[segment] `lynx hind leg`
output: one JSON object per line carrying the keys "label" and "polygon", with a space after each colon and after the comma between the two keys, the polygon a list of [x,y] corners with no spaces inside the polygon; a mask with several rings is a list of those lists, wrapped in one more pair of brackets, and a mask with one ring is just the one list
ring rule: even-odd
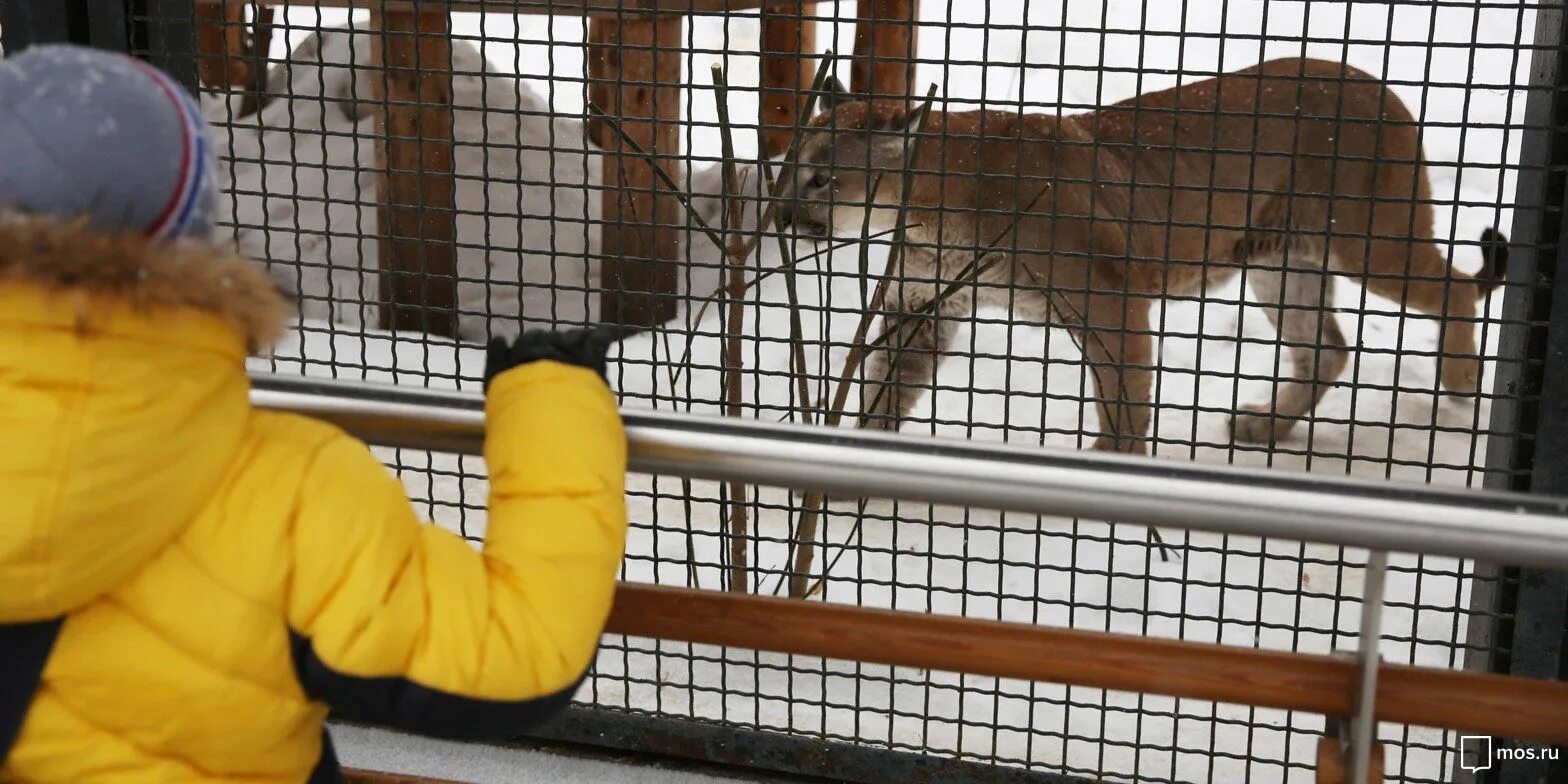
{"label": "lynx hind leg", "polygon": [[935,303],[940,287],[935,281],[895,283],[886,295],[889,310],[882,321],[882,343],[873,348],[869,356],[862,386],[861,427],[894,431],[899,429],[923,391],[932,386],[939,361],[950,349],[955,329],[955,321],[969,302],[968,292],[956,292]]}
{"label": "lynx hind leg", "polygon": [[1387,270],[1368,278],[1368,288],[1400,305],[1404,309],[1417,311],[1441,319],[1441,332],[1438,375],[1442,389],[1450,393],[1474,395],[1478,393],[1481,370],[1480,356],[1475,335],[1478,306],[1491,281],[1485,281],[1479,286],[1474,278],[1451,269],[1436,244],[1430,241],[1385,241],[1374,242],[1369,252],[1374,271]]}
{"label": "lynx hind leg", "polygon": [[[1276,379],[1270,402],[1243,405],[1233,418],[1233,434],[1238,441],[1269,444],[1284,438],[1307,416],[1342,373],[1348,361],[1348,346],[1333,314],[1323,307],[1331,299],[1334,280],[1319,263],[1317,254],[1292,254],[1284,265],[1278,257],[1258,260],[1263,263],[1249,264],[1245,274],[1258,299],[1257,303],[1275,327],[1284,350],[1291,356],[1291,377]],[[1309,258],[1314,266],[1305,267]]]}

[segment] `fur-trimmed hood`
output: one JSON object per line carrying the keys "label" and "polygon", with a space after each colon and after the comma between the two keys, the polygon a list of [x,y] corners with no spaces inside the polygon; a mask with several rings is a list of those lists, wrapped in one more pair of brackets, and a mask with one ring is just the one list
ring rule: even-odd
{"label": "fur-trimmed hood", "polygon": [[123,302],[135,311],[187,308],[213,314],[234,328],[252,351],[269,348],[281,337],[292,309],[259,265],[210,244],[192,241],[170,243],[151,241],[133,234],[107,234],[80,224],[0,215],[0,282],[15,280],[33,283],[47,290],[106,296]]}
{"label": "fur-trimmed hood", "polygon": [[184,529],[219,485],[243,448],[252,420],[244,353],[278,338],[288,310],[257,265],[196,244],[171,245],[93,232],[82,227],[12,218],[0,218],[0,496],[8,504],[0,529],[0,623],[45,619],[72,611],[126,580]]}

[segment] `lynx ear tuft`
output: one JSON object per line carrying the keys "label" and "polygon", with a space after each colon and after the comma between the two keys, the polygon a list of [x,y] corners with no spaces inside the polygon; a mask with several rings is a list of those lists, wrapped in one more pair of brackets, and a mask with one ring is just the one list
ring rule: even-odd
{"label": "lynx ear tuft", "polygon": [[922,104],[907,101],[902,107],[885,105],[880,110],[875,112],[872,124],[877,130],[900,133],[913,130],[918,123],[922,112]]}
{"label": "lynx ear tuft", "polygon": [[824,109],[830,111],[836,108],[841,104],[854,100],[855,97],[834,74],[828,74],[824,81],[820,100]]}
{"label": "lynx ear tuft", "polygon": [[910,106],[906,110],[903,114],[898,116],[895,121],[896,125],[896,130],[913,130],[919,121],[922,114],[922,105],[911,102]]}

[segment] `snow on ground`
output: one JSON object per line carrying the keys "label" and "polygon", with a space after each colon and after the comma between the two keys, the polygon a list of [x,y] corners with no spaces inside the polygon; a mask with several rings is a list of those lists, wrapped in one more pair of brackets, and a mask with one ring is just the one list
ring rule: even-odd
{"label": "snow on ground", "polygon": [[[1268,57],[1297,54],[1341,59],[1399,82],[1470,82],[1473,88],[1394,88],[1430,126],[1425,138],[1437,198],[1465,202],[1458,210],[1439,206],[1439,234],[1472,241],[1488,225],[1508,226],[1512,175],[1487,166],[1518,161],[1517,132],[1528,62],[1506,46],[1473,48],[1469,41],[1511,45],[1529,37],[1533,21],[1515,6],[1233,1],[1222,5],[1086,0],[1064,3],[924,3],[927,20],[991,21],[994,31],[922,29],[921,52],[975,64],[919,67],[951,99],[1092,105],[1174,84],[1179,73],[1241,68]],[[825,600],[1270,648],[1321,652],[1355,647],[1363,553],[1322,546],[1165,530],[1182,557],[1163,562],[1137,526],[873,500],[859,517],[851,503],[835,502],[822,531],[831,568],[822,593]],[[1127,779],[1232,782],[1310,781],[1320,717],[1093,690],[631,640],[606,647],[581,696],[594,702]],[[1226,409],[1265,398],[1281,357],[1262,312],[1242,306],[1239,282],[1204,303],[1167,306],[1159,386],[1159,456],[1461,484],[1478,483],[1486,407],[1436,396],[1432,360],[1403,354],[1436,350],[1436,327],[1343,284],[1336,300],[1341,326],[1364,349],[1351,372],[1358,388],[1332,390],[1317,410],[1318,422],[1271,454],[1231,446]],[[459,208],[482,204],[502,214],[487,226],[460,225],[467,302],[496,309],[496,331],[515,330],[513,318],[579,321],[593,305],[578,289],[593,271],[575,260],[548,267],[550,248],[578,260],[596,239],[571,220],[552,234],[546,216],[577,218],[586,205],[573,187],[596,176],[575,119],[514,116],[513,106],[580,112],[580,87],[541,77],[581,75],[581,20],[459,16],[455,29],[476,36],[495,73],[458,81],[459,103],[499,110],[459,112],[458,138],[553,139],[556,155],[520,162],[511,150],[460,149],[459,169],[491,178],[460,181]],[[300,95],[269,108],[256,142],[268,164],[235,174],[242,247],[272,259],[316,264],[294,282],[319,297],[374,302],[370,212],[353,202],[371,128],[309,95],[352,95],[345,71],[296,66],[291,85]],[[915,417],[941,422],[911,431],[1073,448],[1087,390],[1077,350],[1067,337],[990,312],[957,339],[974,358],[948,361]],[[259,368],[476,390],[483,352],[360,330],[361,309],[306,302],[306,327]],[[626,579],[716,587],[721,552],[719,488],[710,483],[638,476],[629,485],[633,522]],[[626,340],[611,374],[627,405],[716,413],[719,320],[689,310],[664,330]],[[1391,661],[1458,667],[1469,591],[1454,560],[1396,555],[1381,652]],[[855,247],[801,265],[796,277],[810,369],[818,375],[836,375],[863,304]],[[746,401],[754,415],[777,420],[792,404],[788,370],[789,299],[782,274],[757,284],[744,323]],[[484,531],[482,466],[477,459],[385,451],[436,521],[476,538]],[[689,71],[702,77],[727,46],[732,82],[755,84],[756,20],[698,18],[686,38],[711,52],[690,58]],[[1454,762],[1441,733],[1388,727],[1390,776],[1441,781]],[[788,492],[764,488],[752,510],[764,590],[773,591],[793,521]],[[506,184],[517,172],[556,171],[553,189]],[[687,238],[695,269],[711,271],[716,257],[701,239]],[[712,95],[695,89],[687,107],[698,120],[712,120]],[[849,50],[848,26],[823,26],[821,45]],[[710,130],[696,129],[687,148],[704,154],[717,148]],[[553,306],[538,281],[567,282],[568,295]],[[1477,252],[1461,246],[1455,264],[1474,270]],[[765,242],[760,266],[777,267],[778,250]],[[687,290],[702,295],[715,285],[694,275]],[[488,272],[523,286],[479,282]],[[285,44],[296,48],[311,30],[300,28]],[[291,8],[290,23],[318,22]]]}
{"label": "snow on ground", "polygon": [[632,781],[642,784],[717,784],[734,781],[758,782],[752,777],[741,778],[655,767],[635,761],[568,754],[558,750],[448,741],[366,727],[333,724],[331,731],[333,743],[343,766],[441,780],[458,780],[471,784],[600,784],[611,780]]}
{"label": "snow on ground", "polygon": [[[269,91],[288,94],[254,115],[234,120],[228,103],[209,98],[205,108],[210,119],[228,126],[222,186],[233,198],[227,217],[241,252],[266,261],[276,281],[300,301],[303,315],[353,326],[375,323],[375,303],[379,302],[377,206],[362,194],[375,194],[377,143],[370,70],[370,37],[335,28],[302,38],[283,64],[270,74]],[[514,77],[489,68],[474,45],[460,41],[454,48],[454,119],[460,330],[465,339],[482,342],[488,335],[515,335],[521,326],[596,320],[597,298],[587,283],[598,279],[598,222],[601,213],[600,162],[579,120],[551,114],[548,104]],[[694,189],[718,191],[717,170],[702,169],[693,179]],[[697,270],[698,285],[716,278]]]}

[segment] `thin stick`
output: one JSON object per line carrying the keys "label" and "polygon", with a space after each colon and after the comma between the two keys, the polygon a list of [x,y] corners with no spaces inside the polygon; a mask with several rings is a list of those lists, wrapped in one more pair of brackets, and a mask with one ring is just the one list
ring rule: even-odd
{"label": "thin stick", "polygon": [[[801,420],[805,424],[812,424],[812,397],[806,370],[806,361],[795,265],[791,263],[792,244],[785,236],[783,218],[778,208],[782,183],[793,177],[796,158],[804,135],[798,132],[793,134],[781,173],[785,176],[775,180],[765,156],[766,142],[764,129],[758,125],[759,164],[768,193],[769,206],[759,223],[756,236],[759,243],[770,215],[774,226],[781,262],[787,265],[785,280],[790,323],[791,371],[796,380],[796,394],[799,400]],[[797,121],[797,128],[803,127],[815,111],[816,98],[825,83],[831,60],[830,54],[824,56],[814,77],[812,90],[803,102]]]}
{"label": "thin stick", "polygon": [[[590,100],[587,105],[588,113],[599,119],[619,137],[624,145],[650,165],[658,179],[674,194],[690,218],[722,255],[727,256],[732,252],[723,238],[713,231],[693,205],[688,194],[674,182],[652,156],[627,134],[618,122]],[[812,90],[803,104],[797,120],[797,127],[804,127],[815,107],[815,98],[821,91],[834,58],[833,52],[829,50],[823,54],[814,78]],[[769,179],[769,203],[758,223],[758,235],[747,239],[739,248],[748,258],[760,242],[764,227],[776,220],[778,195],[775,184]],[[793,136],[785,161],[793,160],[798,153],[801,134],[797,133]],[[691,353],[691,341],[689,340],[679,366],[683,368],[689,364]],[[700,321],[709,303],[704,303],[693,322]],[[722,282],[712,295],[716,299],[725,286]],[[784,268],[791,269],[795,266],[785,255]],[[678,379],[680,371],[676,370],[674,377]],[[762,170],[768,172],[765,161]]]}
{"label": "thin stick", "polygon": [[[756,238],[758,245],[771,218],[783,265],[790,321],[791,373],[796,379],[796,395],[802,408],[800,412],[803,423],[812,424],[811,407],[814,400],[807,375],[803,333],[800,314],[796,265],[791,257],[792,244],[785,239],[785,227],[779,208],[782,183],[795,178],[795,168],[804,134],[797,131],[791,139],[780,178],[775,179],[765,155],[766,135],[759,126],[759,167],[767,186],[768,204],[759,220]],[[786,563],[800,564],[804,552],[805,564],[809,569],[811,547],[816,535],[817,517],[808,504],[797,523],[786,553]],[[823,58],[813,79],[812,91],[802,103],[796,127],[803,128],[814,112],[816,100],[826,81],[831,61],[831,54]]]}
{"label": "thin stick", "polygon": [[[796,379],[796,392],[799,402],[801,419],[804,424],[812,424],[811,397],[806,368],[803,328],[800,313],[796,268],[790,259],[791,242],[784,236],[782,220],[776,216],[778,242],[781,260],[786,264],[785,281],[790,324],[791,374]],[[777,183],[772,180],[770,171],[764,162],[762,168],[771,192],[777,193]]]}
{"label": "thin stick", "polygon": [[[745,293],[774,275],[797,268],[805,262],[832,255],[839,251],[854,245],[865,245],[864,239],[879,239],[893,234],[897,229],[887,229],[867,235],[868,237],[845,240],[836,244],[829,243],[828,247],[791,260],[776,267],[759,271],[756,276],[745,282]],[[729,283],[721,281],[704,299],[693,317],[688,320],[689,326],[701,323],[712,303],[725,297]],[[675,371],[677,379],[681,369],[689,366],[692,352],[692,341],[688,340],[685,352]]]}
{"label": "thin stick", "polygon": [[[867,295],[866,283],[870,278],[870,257],[871,239],[900,231],[898,226],[885,232],[870,233],[872,213],[869,204],[863,215],[861,236],[858,240],[858,277],[862,301],[868,301],[851,344],[851,355],[864,339],[871,323],[870,314],[876,309],[870,305],[870,301],[880,302],[885,290],[885,280],[891,273],[891,252],[878,286],[869,301]],[[823,400],[822,407],[826,410],[824,426],[835,427],[839,424],[847,398],[847,383],[841,380],[834,401]],[[826,498],[817,492],[803,497],[803,516],[812,514],[826,503]],[[879,170],[868,193],[867,200],[874,200],[874,194],[878,194],[886,172]],[[792,564],[797,563],[797,540],[793,537],[787,546],[786,561]],[[776,595],[784,580],[782,576],[772,592]],[[812,522],[809,527],[814,539],[816,523]],[[852,360],[858,368],[858,361],[846,357],[846,369]],[[805,565],[809,567],[810,557],[806,557]],[[807,527],[803,519],[801,527]]]}
{"label": "thin stick", "polygon": [[[695,539],[689,524],[686,531],[687,571],[690,587],[701,588],[700,575],[697,569]],[[657,351],[662,341],[666,357],[671,355],[667,330],[656,330],[658,340],[649,340],[653,358],[657,363]],[[624,192],[628,187],[624,168],[616,167],[617,184]],[[630,202],[628,206],[634,225],[643,226],[635,202]],[[671,391],[675,389],[677,376],[676,372],[669,364],[665,363]],[[682,478],[683,497],[690,499],[692,495],[692,481],[688,478]]]}
{"label": "thin stick", "polygon": [[[742,239],[738,231],[742,216],[742,206],[738,198],[740,184],[736,173],[731,121],[728,110],[727,85],[722,65],[715,63],[712,68],[722,146],[722,234],[727,237],[727,253],[724,264],[727,268],[727,307],[721,320],[724,345],[722,365],[726,416],[739,418],[742,413],[742,349],[741,336],[744,316],[743,299],[747,290],[745,268],[748,254],[742,254]],[[742,482],[729,482],[727,486],[727,533],[730,543],[730,556],[728,590],[744,594],[749,591],[750,575],[747,536],[747,487]]]}
{"label": "thin stick", "polygon": [[[810,571],[814,556],[817,531],[826,500],[820,492],[805,496],[802,512],[793,541],[796,547],[793,566],[790,572],[790,597],[800,599],[806,598],[811,590]],[[907,243],[908,227],[908,208],[912,195],[914,175],[904,174],[893,240],[888,256],[887,272],[879,282],[871,303],[863,314],[853,343],[858,348],[869,329],[872,313],[879,309],[895,267],[902,278],[902,264]],[[913,171],[915,161],[925,141],[924,133],[938,86],[932,82],[922,107],[914,134],[914,142],[906,147],[903,168],[905,172]],[[847,399],[846,373],[841,371],[839,388],[835,390],[834,405],[825,415],[824,425],[835,426],[840,422]],[[846,358],[845,371],[852,375],[851,362],[857,367],[860,360],[855,358],[856,348],[851,348],[851,356]],[[874,190],[867,194],[868,202],[874,203],[878,192]],[[880,172],[874,187],[880,188],[881,178]],[[863,230],[869,226],[869,216]],[[867,204],[868,213],[873,207]]]}
{"label": "thin stick", "polygon": [[656,158],[645,150],[631,137],[627,134],[618,121],[611,117],[590,100],[586,105],[590,114],[603,121],[635,155],[643,159],[666,188],[682,204],[689,216],[698,226],[721,253],[726,251],[724,240],[706,222],[692,204],[688,193],[677,185],[658,163]]}
{"label": "thin stick", "polygon": [[[1049,291],[1050,305],[1059,320],[1063,320],[1061,311],[1065,309],[1071,313],[1083,327],[1084,335],[1095,341],[1107,355],[1111,355],[1102,335],[1088,324],[1086,316],[1078,310],[1058,292]],[[1146,530],[1148,539],[1159,548],[1162,562],[1169,562],[1172,558],[1172,548],[1163,541],[1163,537],[1156,526],[1148,526]],[[1094,370],[1083,343],[1069,327],[1067,334],[1084,358],[1087,372],[1093,374]],[[1124,367],[1119,363],[1115,369],[1117,376],[1117,403],[1125,402],[1122,395]],[[1120,431],[1120,421],[1117,413],[1112,413],[1109,418],[1113,433]],[[1024,271],[1037,286],[1041,285],[1037,275],[1027,267],[1023,267]],[[1095,381],[1097,390],[1103,395],[1105,390],[1100,390],[1097,375]],[[1112,406],[1111,411],[1116,412],[1116,408]]]}
{"label": "thin stick", "polygon": [[[727,252],[724,242],[706,223],[691,203],[689,197],[683,189],[679,188],[652,156],[627,134],[618,121],[611,117],[590,100],[587,109],[604,121],[606,127],[610,128],[633,153],[641,158],[651,167],[657,178],[665,184],[686,211],[689,219],[697,223],[704,233],[721,253]],[[672,395],[679,380],[679,372],[674,365],[666,363]],[[672,356],[667,331],[659,331],[667,356]],[[623,167],[618,169],[618,185],[623,190],[628,188]],[[683,364],[690,359],[690,342],[688,338],[687,351],[683,358]],[[635,203],[631,207],[634,222],[642,225],[636,214]],[[644,238],[645,243],[650,241]]]}
{"label": "thin stick", "polygon": [[[1049,189],[1049,185],[1041,188],[1024,208],[1016,213],[1012,222],[971,259],[952,284],[947,287],[930,304],[915,312],[924,312],[927,307],[934,309],[941,300],[955,292],[968,281],[978,282],[981,277],[1005,257],[996,254],[1000,244],[1016,231],[1018,215],[1030,213]],[[846,405],[850,381],[868,355],[871,348],[886,342],[892,330],[886,330],[868,345],[863,342],[876,313],[885,297],[885,285],[879,285],[878,291],[862,316],[855,341],[840,376],[833,406],[834,410],[842,412]],[[813,595],[825,588],[825,575],[831,572],[847,550],[842,547],[829,563],[820,578],[806,590],[805,596]],[[855,520],[848,537],[853,538],[859,531],[864,517],[866,502],[862,498],[858,503]],[[878,389],[876,395],[866,407],[875,409],[886,387]],[[903,347],[897,346],[892,349],[895,365]],[[808,504],[812,497],[807,496]]]}
{"label": "thin stick", "polygon": [[[999,245],[1016,230],[1018,217],[1031,212],[1049,188],[1049,184],[1037,192],[1027,205],[1014,216],[1014,220],[983,249],[977,253],[955,279],[935,299],[913,312],[926,313],[935,309],[941,301],[969,283],[977,283],[994,266],[1008,257],[997,252]],[[872,348],[886,342],[890,337],[892,330],[885,330],[868,346],[862,345],[863,334],[858,335],[840,378],[840,386],[834,404],[835,409],[842,410],[847,401],[847,379],[852,376]],[[1061,322],[1074,323],[1063,317],[1062,310],[1070,311],[1085,327],[1085,332],[1103,345],[1103,337],[1088,329],[1085,317],[1057,293],[1048,291],[1051,306]],[[1150,527],[1147,532],[1155,544],[1160,547],[1162,560],[1170,560],[1170,549],[1157,529]],[[862,499],[850,537],[858,531],[864,514],[865,503]],[[846,550],[842,548],[825,569],[824,575],[834,568]],[[809,596],[823,589],[825,579],[819,579],[805,594]],[[874,409],[886,389],[880,387],[868,407]],[[869,325],[876,309],[869,308],[862,318],[862,325]],[[1083,343],[1069,330],[1069,336],[1083,354]],[[1041,284],[1032,271],[1025,268],[1034,283]],[[895,361],[903,347],[894,347]]]}
{"label": "thin stick", "polygon": [[[1001,243],[1016,232],[1018,215],[1029,213],[1049,189],[1049,185],[1041,188],[1026,206],[1014,218],[985,248],[978,252],[950,283],[930,301],[904,315],[932,315],[943,301],[965,287],[979,282],[987,272],[1009,257],[996,250]],[[888,326],[868,346],[857,340],[856,345],[859,355],[855,360],[857,368],[871,349],[882,345],[889,340],[894,330]],[[874,408],[879,403],[885,388],[879,388],[868,408]],[[894,358],[891,364],[895,364],[904,347],[893,346]],[[876,308],[871,308],[863,318],[867,323],[874,317]],[[864,423],[865,412],[861,412]]]}

